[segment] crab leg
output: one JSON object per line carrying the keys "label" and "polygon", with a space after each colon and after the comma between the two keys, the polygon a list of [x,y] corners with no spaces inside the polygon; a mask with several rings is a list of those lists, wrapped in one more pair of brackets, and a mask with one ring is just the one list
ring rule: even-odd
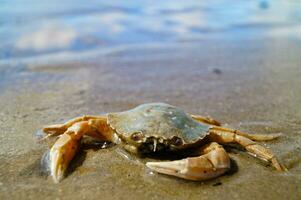
{"label": "crab leg", "polygon": [[[275,155],[268,149],[262,146],[250,139],[248,139],[252,136],[248,134],[242,134],[241,132],[234,130],[225,128],[217,127],[212,127],[209,132],[210,132],[210,136],[211,140],[222,144],[229,143],[235,143],[239,144],[247,150],[250,154],[263,160],[266,161],[270,162],[278,171],[287,171],[287,170],[283,165],[279,163]],[[268,138],[258,137],[257,140],[269,140],[274,138]]]}
{"label": "crab leg", "polygon": [[198,115],[190,115],[192,118],[200,122],[202,122],[210,125],[221,126],[221,123],[218,121],[214,119],[209,117],[205,117]]}
{"label": "crab leg", "polygon": [[230,132],[238,135],[243,136],[249,139],[257,141],[267,141],[275,139],[283,135],[281,133],[269,134],[252,134],[241,132],[241,131],[228,128],[222,127],[214,127],[211,129],[218,131]]}
{"label": "crab leg", "polygon": [[213,142],[199,150],[203,155],[196,157],[191,157],[180,160],[171,161],[163,162],[147,162],[146,166],[155,171],[159,173],[170,175],[178,177],[189,180],[193,180],[198,181],[205,180],[217,177],[221,175],[227,171],[230,167],[230,159],[228,155],[222,146],[214,142]]}
{"label": "crab leg", "polygon": [[85,116],[78,117],[70,120],[62,124],[58,124],[50,125],[43,127],[43,131],[48,134],[53,135],[58,135],[62,134],[70,127],[74,124],[78,122],[84,121],[88,121],[88,120],[92,119],[107,118],[104,116],[100,116],[84,115]]}
{"label": "crab leg", "polygon": [[63,134],[59,136],[58,140],[55,143],[50,150],[49,155],[49,166],[52,178],[57,183],[63,179],[66,170],[70,162],[74,157],[79,148],[81,139],[84,135],[88,135],[95,138],[104,140],[109,141],[114,141],[114,135],[112,131],[104,119],[93,119],[95,120],[84,121],[75,123],[66,130]]}

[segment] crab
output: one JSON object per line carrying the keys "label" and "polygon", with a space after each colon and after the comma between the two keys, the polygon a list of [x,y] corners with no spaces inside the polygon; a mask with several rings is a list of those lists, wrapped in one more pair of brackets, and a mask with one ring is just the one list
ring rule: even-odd
{"label": "crab", "polygon": [[200,181],[214,178],[222,175],[230,169],[230,157],[223,147],[224,144],[235,143],[241,146],[248,152],[258,158],[267,161],[278,171],[286,171],[285,166],[281,164],[270,150],[260,145],[255,141],[267,141],[277,138],[280,134],[250,134],[229,128],[223,127],[217,120],[207,117],[187,114],[181,109],[177,107],[163,103],[150,103],[140,105],[128,111],[113,113],[109,113],[104,115],[94,116],[87,115],[69,120],[65,123],[52,125],[44,127],[43,130],[48,136],[59,136],[54,144],[49,151],[48,158],[50,173],[56,184],[62,180],[70,162],[74,158],[80,147],[80,142],[84,136],[89,136],[98,140],[111,142],[120,145],[128,152],[145,157],[163,157],[168,159],[154,162],[146,162],[147,167],[156,172],[189,180]]}

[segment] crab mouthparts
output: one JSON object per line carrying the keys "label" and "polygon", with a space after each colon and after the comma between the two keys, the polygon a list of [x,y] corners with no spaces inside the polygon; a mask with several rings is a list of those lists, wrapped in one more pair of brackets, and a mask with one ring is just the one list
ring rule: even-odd
{"label": "crab mouthparts", "polygon": [[148,137],[138,148],[140,153],[143,154],[152,154],[156,152],[156,153],[160,152],[164,152],[167,151],[169,146],[167,141],[161,138],[152,137]]}

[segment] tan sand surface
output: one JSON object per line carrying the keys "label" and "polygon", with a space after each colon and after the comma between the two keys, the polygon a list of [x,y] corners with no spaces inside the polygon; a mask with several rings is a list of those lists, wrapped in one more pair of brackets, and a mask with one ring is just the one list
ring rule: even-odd
{"label": "tan sand surface", "polygon": [[[193,199],[197,200],[216,199],[234,200],[265,199],[301,199],[301,45],[290,40],[254,40],[250,38],[237,43],[232,41],[215,39],[190,43],[184,42],[168,46],[159,45],[146,48],[125,48],[87,60],[54,64],[34,64],[0,66],[2,76],[0,91],[0,199],[162,199]],[[43,174],[40,167],[40,159],[47,148],[47,143],[37,142],[36,133],[43,125],[61,122],[83,114],[97,114],[125,110],[145,102],[166,102],[183,108],[190,113],[208,115],[218,119],[228,126],[252,133],[284,133],[282,138],[264,144],[277,154],[279,158],[290,170],[286,173],[279,173],[266,164],[237,149],[228,149],[234,164],[232,173],[207,182],[193,182],[151,173],[143,164],[144,160],[129,155],[117,147],[98,149],[84,148],[71,165],[70,174],[59,184],[54,184],[50,177]]]}

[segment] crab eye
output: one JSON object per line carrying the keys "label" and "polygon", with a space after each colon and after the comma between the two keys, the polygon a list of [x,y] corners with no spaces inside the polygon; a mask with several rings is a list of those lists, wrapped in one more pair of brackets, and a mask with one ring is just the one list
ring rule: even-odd
{"label": "crab eye", "polygon": [[131,139],[134,141],[138,141],[143,140],[141,139],[145,136],[140,132],[136,132],[131,135]]}

